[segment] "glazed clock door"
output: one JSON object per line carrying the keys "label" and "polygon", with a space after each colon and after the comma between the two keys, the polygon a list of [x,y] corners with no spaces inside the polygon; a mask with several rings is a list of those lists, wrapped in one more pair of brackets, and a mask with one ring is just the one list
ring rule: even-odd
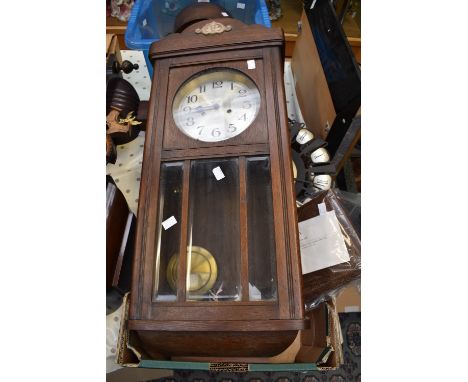
{"label": "glazed clock door", "polygon": [[[182,164],[177,162],[163,164],[158,233],[161,239],[156,248],[155,275],[153,297],[154,302],[176,301],[178,297],[187,301],[210,302],[241,301],[246,302],[277,301],[276,253],[275,249],[270,167],[268,156],[247,157],[198,160],[190,160],[189,173],[189,198],[186,216],[182,216],[181,206]],[[187,221],[186,231],[182,232],[187,250],[185,257],[185,271],[179,267],[179,255],[181,229],[174,226],[165,229],[163,222],[168,220],[172,215],[178,220]],[[179,278],[186,272],[185,290],[178,290]]]}

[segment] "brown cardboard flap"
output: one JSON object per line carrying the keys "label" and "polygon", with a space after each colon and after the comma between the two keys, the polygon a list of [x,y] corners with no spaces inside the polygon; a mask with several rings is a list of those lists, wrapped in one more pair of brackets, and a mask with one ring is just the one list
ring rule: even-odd
{"label": "brown cardboard flap", "polygon": [[301,17],[302,29],[297,39],[292,58],[291,64],[295,85],[298,101],[304,120],[308,129],[312,131],[316,136],[325,139],[328,133],[328,129],[332,124],[335,119],[336,114],[320,59],[308,20],[304,12]]}
{"label": "brown cardboard flap", "polygon": [[127,325],[129,305],[128,296],[129,298],[129,293],[126,293],[123,299],[123,304],[124,308],[122,317],[120,325],[119,337],[118,338],[117,347],[116,362],[122,366],[133,367],[137,367],[141,357],[137,356],[137,354],[133,349],[133,351],[128,348],[129,335],[129,331],[127,329]]}
{"label": "brown cardboard flap", "polygon": [[337,312],[335,299],[326,302],[327,310],[328,308],[329,324],[329,334],[328,338],[330,345],[334,351],[330,354],[330,358],[325,361],[325,367],[338,367],[344,363],[344,355],[342,349],[343,338],[340,324],[338,312]]}
{"label": "brown cardboard flap", "polygon": [[172,360],[176,361],[199,362],[210,362],[210,365],[214,363],[217,364],[234,364],[239,365],[253,363],[281,364],[290,363],[294,363],[297,355],[301,347],[301,331],[296,337],[292,344],[289,347],[279,354],[271,357],[217,357],[173,357]]}
{"label": "brown cardboard flap", "polygon": [[354,312],[361,312],[361,296],[359,291],[355,285],[349,285],[342,290],[336,297],[337,310],[339,313]]}
{"label": "brown cardboard flap", "polygon": [[326,352],[329,346],[329,342],[327,338],[328,326],[328,312],[325,304],[320,304],[317,308],[306,313],[306,317],[310,318],[310,321],[313,322],[313,328],[310,330],[305,330],[301,332],[301,343],[302,345],[296,357],[296,362],[303,363],[312,362],[316,362],[321,359]]}

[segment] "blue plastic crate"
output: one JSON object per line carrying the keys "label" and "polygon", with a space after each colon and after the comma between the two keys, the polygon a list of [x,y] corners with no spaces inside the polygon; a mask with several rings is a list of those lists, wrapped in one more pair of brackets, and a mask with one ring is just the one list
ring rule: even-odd
{"label": "blue plastic crate", "polygon": [[[153,69],[148,57],[148,53],[151,43],[158,40],[172,32],[175,18],[179,11],[188,5],[201,2],[197,0],[137,0],[134,4],[125,35],[125,42],[128,48],[135,50],[142,50],[144,54],[150,76],[152,79]],[[209,0],[209,2],[222,6],[235,18],[247,24],[260,24],[267,27],[271,27],[268,11],[265,0]]]}

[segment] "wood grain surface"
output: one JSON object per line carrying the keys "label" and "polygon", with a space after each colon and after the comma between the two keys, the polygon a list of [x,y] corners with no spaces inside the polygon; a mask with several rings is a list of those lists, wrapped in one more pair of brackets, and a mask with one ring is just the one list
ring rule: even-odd
{"label": "wood grain surface", "polygon": [[[286,108],[283,79],[283,35],[281,30],[267,28],[257,25],[247,26],[237,20],[224,18],[216,21],[231,25],[233,30],[217,35],[205,35],[194,33],[207,22],[194,23],[181,33],[175,33],[153,44],[149,55],[156,64],[149,106],[137,228],[137,241],[134,264],[129,327],[138,336],[147,352],[154,355],[268,356],[277,354],[291,344],[299,331],[309,325],[309,321],[304,318],[295,198],[293,187]],[[258,88],[262,101],[257,117],[247,130],[235,137],[222,142],[200,142],[183,135],[175,124],[172,114],[172,101],[178,89],[195,74],[213,68],[228,68],[237,70],[248,76]],[[269,300],[249,301],[249,273],[248,218],[246,159],[256,155],[269,157],[271,180],[272,210],[266,218],[274,219],[270,234],[274,237],[274,259],[276,267],[277,296]],[[184,162],[181,217],[177,219],[180,227],[179,263],[176,301],[158,301],[153,296],[155,272],[162,274],[166,271],[158,269],[160,224],[168,216],[162,216],[160,193],[161,164],[175,160]],[[187,246],[188,244],[209,246],[218,264],[219,279],[217,284],[224,299],[216,301],[187,301]],[[210,181],[203,178],[212,164],[224,163],[228,176],[215,187],[210,186]],[[248,69],[246,61],[254,58],[256,64],[254,69]]]}

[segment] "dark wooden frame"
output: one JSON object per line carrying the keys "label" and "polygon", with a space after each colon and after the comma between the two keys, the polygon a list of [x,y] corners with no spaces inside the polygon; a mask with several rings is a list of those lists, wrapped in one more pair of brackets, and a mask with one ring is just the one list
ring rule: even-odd
{"label": "dark wooden frame", "polygon": [[[136,247],[128,328],[135,331],[145,349],[150,353],[157,347],[156,354],[172,352],[176,355],[188,354],[193,349],[179,349],[177,344],[188,346],[183,333],[204,333],[193,346],[199,350],[198,355],[209,355],[211,346],[220,355],[261,355],[257,352],[280,351],[290,344],[299,330],[308,327],[309,322],[304,319],[296,208],[294,195],[283,77],[283,35],[281,30],[265,28],[259,25],[247,26],[234,19],[216,19],[220,23],[232,25],[232,30],[215,36],[196,34],[194,30],[208,23],[204,21],[189,26],[183,33],[173,34],[152,45],[149,58],[156,62],[150,100],[139,202]],[[184,161],[180,253],[185,254],[188,211],[190,160],[197,158],[218,158],[223,157],[239,157],[240,183],[241,278],[244,294],[239,302],[185,302],[186,255],[180,255],[177,302],[152,302],[153,278],[158,217],[158,200],[161,163],[165,161]],[[238,136],[222,142],[196,144],[178,130],[172,117],[172,100],[179,87],[194,74],[205,69],[229,67],[242,71],[256,83],[262,97],[262,104],[257,118],[249,128]],[[248,301],[246,282],[248,276],[246,188],[245,156],[268,155],[270,159],[274,218],[278,291],[278,301]],[[268,336],[258,335],[257,349],[243,353],[242,345],[229,344],[227,338],[234,335],[240,342],[255,338],[255,333],[274,332],[275,346],[269,344]],[[256,69],[248,70],[245,62],[250,59],[256,59]],[[161,343],[171,341],[169,348]],[[217,345],[225,348],[216,350]]]}

